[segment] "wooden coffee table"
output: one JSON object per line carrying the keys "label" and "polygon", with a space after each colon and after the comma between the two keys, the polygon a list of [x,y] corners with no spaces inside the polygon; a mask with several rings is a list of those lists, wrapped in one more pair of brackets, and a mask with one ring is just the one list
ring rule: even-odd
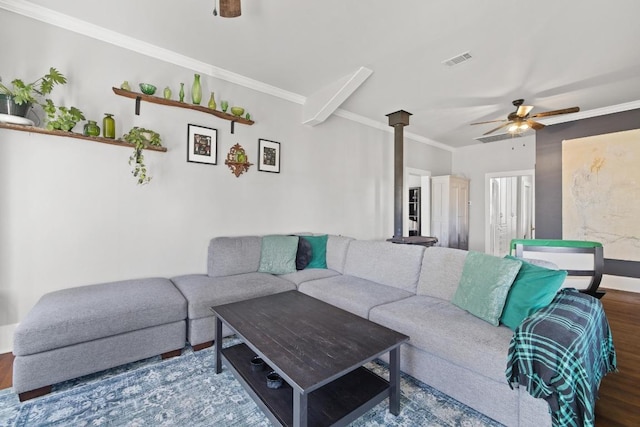
{"label": "wooden coffee table", "polygon": [[[223,361],[274,424],[286,426],[314,426],[347,425],[389,396],[389,411],[396,416],[400,409],[400,347],[409,337],[296,291],[290,291],[268,296],[212,307],[216,317],[216,337],[221,337],[223,323],[233,330],[244,343],[222,349],[222,340],[216,338],[216,373],[221,373]],[[389,382],[361,366],[387,352],[390,353]],[[269,389],[266,384],[268,369],[275,370],[286,381],[280,389]],[[257,354],[269,366],[262,371],[252,370],[250,361]]]}

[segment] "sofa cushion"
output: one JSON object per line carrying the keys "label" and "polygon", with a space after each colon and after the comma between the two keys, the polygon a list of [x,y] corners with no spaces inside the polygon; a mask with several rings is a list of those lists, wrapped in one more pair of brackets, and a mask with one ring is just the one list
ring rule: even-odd
{"label": "sofa cushion", "polygon": [[495,326],[499,326],[499,320],[502,313],[508,292],[523,262],[517,260],[507,259],[472,251],[467,255],[459,285],[451,302],[459,307],[484,320]]}
{"label": "sofa cushion", "polygon": [[208,252],[208,275],[212,277],[226,276],[245,273],[257,272],[260,264],[261,248],[261,242],[262,238],[257,236],[243,236],[239,237],[216,237],[210,241]]}
{"label": "sofa cushion", "polygon": [[14,355],[21,356],[32,354],[151,327],[184,320],[187,314],[187,304],[185,299],[169,280],[164,278],[148,278],[99,284],[65,289],[45,294],[19,324],[14,333]]}
{"label": "sofa cushion", "polygon": [[296,266],[296,270],[302,270],[306,268],[311,260],[312,254],[312,249],[311,245],[308,240],[299,237],[298,241],[298,245],[295,262]]}
{"label": "sofa cushion", "polygon": [[450,301],[455,293],[461,278],[468,251],[444,247],[438,247],[434,246],[426,249],[423,256],[419,280],[417,288],[417,294],[431,296],[440,298]]}
{"label": "sofa cushion", "polygon": [[297,285],[297,286],[304,282],[331,277],[338,275],[340,274],[334,270],[328,269],[324,269],[309,268],[297,271],[293,273],[286,274],[277,276],[283,279],[287,280]]}
{"label": "sofa cushion", "polygon": [[299,287],[299,291],[367,319],[370,309],[378,305],[406,298],[414,294],[404,290],[389,286],[382,285],[368,280],[352,276],[344,275],[338,275],[332,277],[304,282]]}
{"label": "sofa cushion", "polygon": [[277,235],[270,235],[262,237],[260,264],[258,270],[259,272],[275,274],[282,274],[291,273],[296,271],[296,257],[299,237],[295,236]]}
{"label": "sofa cushion", "polygon": [[344,268],[348,247],[353,238],[335,235],[329,235],[327,241],[327,254],[326,256],[327,268],[337,271],[341,274],[344,272]]}
{"label": "sofa cushion", "polygon": [[[518,327],[523,320],[540,309],[549,305],[564,282],[568,272],[561,270],[554,270],[538,266],[522,260],[522,265],[508,294],[505,305],[500,319],[501,323],[514,330]],[[507,259],[517,259],[507,255]]]}
{"label": "sofa cushion", "polygon": [[188,301],[188,319],[194,319],[212,316],[211,306],[219,305],[296,289],[294,284],[271,274],[255,272],[222,277],[212,277],[204,275],[188,275],[175,277],[171,279],[175,285]]}
{"label": "sofa cushion", "polygon": [[409,298],[375,307],[370,312],[370,320],[410,336],[410,344],[462,368],[491,378],[502,383],[506,383],[505,376],[506,358],[510,341],[513,334],[511,330],[504,326],[495,327],[442,299],[425,296],[415,296]]}
{"label": "sofa cushion", "polygon": [[311,260],[307,266],[307,268],[327,268],[326,257],[327,249],[327,245],[328,235],[317,235],[312,236],[301,236],[300,238],[305,240],[309,242],[311,246]]}
{"label": "sofa cushion", "polygon": [[382,241],[370,241],[354,240],[349,245],[345,265],[344,274],[366,279],[370,281],[415,293],[425,247],[416,245],[408,245],[398,244]]}

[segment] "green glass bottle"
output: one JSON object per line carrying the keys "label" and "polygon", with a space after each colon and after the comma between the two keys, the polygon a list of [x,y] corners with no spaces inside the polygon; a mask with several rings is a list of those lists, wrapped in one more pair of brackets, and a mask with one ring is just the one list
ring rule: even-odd
{"label": "green glass bottle", "polygon": [[103,121],[103,135],[106,139],[107,138],[115,139],[115,120],[112,116],[114,115],[106,112]]}
{"label": "green glass bottle", "polygon": [[199,105],[202,99],[202,90],[200,80],[200,75],[198,74],[194,74],[194,80],[192,88],[192,100],[193,104],[198,105]]}
{"label": "green glass bottle", "polygon": [[164,90],[164,98],[167,99],[171,99],[172,92],[170,88],[167,86]]}
{"label": "green glass bottle", "polygon": [[211,96],[209,101],[208,104],[208,108],[213,109],[215,110],[217,105],[214,96],[214,92],[211,92]]}
{"label": "green glass bottle", "polygon": [[180,102],[184,102],[184,98],[185,94],[184,89],[184,83],[180,83],[179,100]]}

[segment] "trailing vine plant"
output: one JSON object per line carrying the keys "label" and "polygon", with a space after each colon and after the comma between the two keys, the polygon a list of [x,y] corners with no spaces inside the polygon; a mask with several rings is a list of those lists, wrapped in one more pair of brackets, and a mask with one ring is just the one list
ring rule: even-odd
{"label": "trailing vine plant", "polygon": [[123,136],[124,140],[134,145],[134,151],[129,160],[129,164],[133,165],[132,174],[137,179],[137,183],[141,185],[149,183],[152,178],[148,173],[144,160],[143,149],[149,146],[161,146],[161,136],[155,131],[139,127],[133,127],[130,131]]}

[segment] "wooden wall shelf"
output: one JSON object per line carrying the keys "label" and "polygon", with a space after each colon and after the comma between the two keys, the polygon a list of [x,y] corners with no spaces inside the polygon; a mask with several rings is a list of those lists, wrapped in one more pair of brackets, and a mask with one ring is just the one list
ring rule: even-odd
{"label": "wooden wall shelf", "polygon": [[[134,148],[134,144],[119,140],[101,137],[86,136],[78,133],[55,130],[49,130],[32,126],[27,126],[4,123],[0,123],[0,128],[8,129],[32,133],[36,133],[48,135],[67,137],[89,141],[121,146],[130,148]],[[144,149],[155,151],[162,152],[168,151],[166,147],[149,146]]]}
{"label": "wooden wall shelf", "polygon": [[222,119],[231,121],[233,126],[234,123],[239,123],[247,125],[253,125],[254,121],[227,113],[209,108],[205,106],[196,105],[160,97],[126,90],[113,87],[113,92],[118,95],[134,99],[136,100],[136,114],[139,115],[139,102],[143,101],[163,105],[194,110],[210,114]]}

